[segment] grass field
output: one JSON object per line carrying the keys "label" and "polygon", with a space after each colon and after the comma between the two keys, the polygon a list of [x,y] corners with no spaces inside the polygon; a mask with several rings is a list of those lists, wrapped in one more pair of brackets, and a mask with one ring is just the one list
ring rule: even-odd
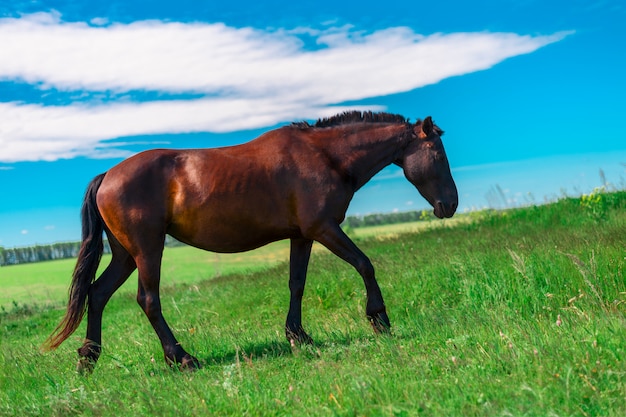
{"label": "grass field", "polygon": [[[274,243],[254,251],[238,254],[217,254],[199,250],[188,246],[166,248],[164,253],[162,275],[163,286],[174,286],[183,283],[187,285],[224,275],[263,269],[287,260],[289,255],[289,241]],[[66,301],[72,273],[76,259],[64,259],[52,261],[9,266],[0,268],[0,309],[7,311],[18,306],[53,306]],[[120,290],[123,293],[136,292],[137,286],[136,272]],[[104,255],[99,269],[104,270],[110,259],[110,255]]]}
{"label": "grass field", "polygon": [[471,416],[476,415],[551,416],[626,416],[626,193],[599,194],[583,199],[565,199],[555,204],[494,213],[447,227],[429,227],[403,234],[395,230],[385,238],[354,232],[361,248],[372,258],[393,325],[393,336],[375,337],[364,317],[364,287],[358,275],[347,264],[319,249],[312,256],[304,302],[304,326],[317,342],[312,346],[293,347],[284,339],[283,326],[288,304],[286,246],[283,242],[260,253],[231,259],[191,250],[169,250],[164,263],[163,311],[182,344],[202,361],[205,368],[193,373],[181,373],[165,365],[158,339],[134,299],[135,282],[113,297],[105,312],[103,328],[104,351],[93,375],[81,378],[74,369],[85,325],[56,351],[42,354],[38,348],[63,315],[57,289],[34,294],[33,274],[67,285],[68,268],[62,262],[1,268],[0,287],[9,303],[19,295],[15,284],[21,281],[33,286],[15,307],[8,306],[0,315],[0,415],[95,415],[222,415]]}
{"label": "grass field", "polygon": [[[188,246],[170,247],[165,248],[163,261],[162,276],[163,286],[173,286],[180,284],[188,285],[225,275],[263,270],[282,262],[287,262],[289,258],[289,241],[279,241],[255,250],[236,254],[221,254],[211,253]],[[75,259],[64,259],[54,261],[7,266],[0,268],[0,311],[9,311],[16,308],[50,307],[66,301]],[[472,221],[471,215],[438,222],[415,222],[389,225],[365,227],[352,230],[350,234],[356,239],[370,238],[385,239],[396,236],[401,233],[417,232],[426,229],[452,226]],[[137,288],[136,272],[119,291],[123,293],[135,293]],[[104,255],[100,267],[101,272],[110,260],[110,255]],[[316,244],[314,251],[319,252],[327,252],[322,246]]]}

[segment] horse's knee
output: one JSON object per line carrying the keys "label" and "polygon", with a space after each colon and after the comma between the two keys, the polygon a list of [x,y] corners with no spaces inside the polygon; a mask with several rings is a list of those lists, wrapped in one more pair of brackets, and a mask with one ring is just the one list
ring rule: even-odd
{"label": "horse's knee", "polygon": [[370,260],[366,257],[364,258],[359,260],[356,265],[356,269],[361,276],[365,279],[373,279],[375,275],[375,271],[373,265]]}
{"label": "horse's knee", "polygon": [[290,280],[289,285],[290,293],[292,298],[300,299],[300,301],[303,297],[305,285],[304,286],[304,281],[300,281]]}

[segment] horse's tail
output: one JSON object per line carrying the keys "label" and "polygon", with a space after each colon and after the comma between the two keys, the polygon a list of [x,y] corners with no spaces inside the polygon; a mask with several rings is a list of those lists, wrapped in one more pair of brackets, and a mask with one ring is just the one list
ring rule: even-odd
{"label": "horse's tail", "polygon": [[80,248],[69,291],[69,299],[66,314],[54,331],[45,342],[44,346],[51,350],[56,348],[72,334],[78,327],[85,313],[89,289],[95,278],[96,273],[103,251],[103,237],[104,223],[99,213],[96,202],[96,194],[106,174],[101,174],[94,178],[87,187],[81,211],[82,225],[82,243]]}

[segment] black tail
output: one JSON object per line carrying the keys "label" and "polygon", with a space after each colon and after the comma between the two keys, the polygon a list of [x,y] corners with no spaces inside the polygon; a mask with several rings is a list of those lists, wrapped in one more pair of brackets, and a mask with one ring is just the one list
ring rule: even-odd
{"label": "black tail", "polygon": [[51,336],[46,340],[45,345],[48,349],[55,349],[77,329],[85,313],[89,289],[94,279],[103,251],[103,241],[102,236],[104,228],[104,224],[97,207],[96,200],[96,194],[106,174],[101,174],[94,178],[88,186],[84,199],[81,211],[82,225],[82,241],[69,292],[69,300],[66,314]]}

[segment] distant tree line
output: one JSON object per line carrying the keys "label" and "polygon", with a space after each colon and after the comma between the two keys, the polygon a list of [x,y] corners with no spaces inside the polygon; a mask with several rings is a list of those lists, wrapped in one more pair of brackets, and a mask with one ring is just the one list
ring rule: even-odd
{"label": "distant tree line", "polygon": [[[0,266],[14,265],[19,264],[61,259],[73,258],[77,257],[81,242],[66,242],[47,245],[39,245],[27,247],[9,248],[0,247]],[[343,227],[353,228],[427,220],[433,217],[432,213],[425,210],[418,211],[370,214],[362,216],[348,216],[343,223]],[[181,246],[185,244],[180,242],[168,235],[166,237],[165,246],[170,247]],[[104,242],[104,253],[110,253],[110,248],[106,239]]]}
{"label": "distant tree line", "polygon": [[[73,258],[77,257],[81,242],[65,242],[46,245],[37,245],[28,247],[6,248],[0,247],[0,266],[14,265],[19,264],[37,262],[60,259]],[[110,249],[108,244],[105,240],[104,253],[110,253]]]}
{"label": "distant tree line", "polygon": [[342,225],[349,228],[353,228],[401,223],[428,220],[434,218],[432,211],[421,210],[421,211],[394,212],[392,213],[377,213],[360,216],[348,216],[344,221]]}
{"label": "distant tree line", "polygon": [[[81,242],[65,242],[46,245],[38,245],[26,247],[10,248],[4,248],[0,246],[0,267],[5,266],[60,259],[77,258]],[[185,244],[167,235],[165,241],[165,246],[170,247],[181,246]],[[105,238],[103,253],[110,254],[110,246]]]}

